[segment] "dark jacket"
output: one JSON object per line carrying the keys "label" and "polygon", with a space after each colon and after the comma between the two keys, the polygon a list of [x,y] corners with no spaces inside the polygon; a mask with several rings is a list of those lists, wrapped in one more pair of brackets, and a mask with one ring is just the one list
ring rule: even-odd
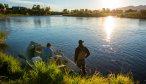
{"label": "dark jacket", "polygon": [[87,58],[90,54],[89,50],[84,46],[78,46],[75,50],[75,54],[74,61],[76,62],[78,60],[79,54],[80,52],[84,51],[86,54],[85,58]]}

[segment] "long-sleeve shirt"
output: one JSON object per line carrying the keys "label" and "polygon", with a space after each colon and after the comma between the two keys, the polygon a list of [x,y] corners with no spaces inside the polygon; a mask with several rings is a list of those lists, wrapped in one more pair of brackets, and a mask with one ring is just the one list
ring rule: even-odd
{"label": "long-sleeve shirt", "polygon": [[42,51],[42,57],[43,61],[47,62],[53,55],[53,50],[49,48],[44,48]]}
{"label": "long-sleeve shirt", "polygon": [[82,51],[84,51],[86,54],[85,58],[87,58],[90,54],[89,50],[85,47],[77,47],[75,50],[75,54],[74,59],[75,63],[77,61],[79,56]]}

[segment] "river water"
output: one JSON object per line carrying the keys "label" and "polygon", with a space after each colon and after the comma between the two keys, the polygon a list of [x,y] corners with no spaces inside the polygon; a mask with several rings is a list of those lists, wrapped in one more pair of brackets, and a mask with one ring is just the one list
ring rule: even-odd
{"label": "river water", "polygon": [[24,54],[26,53],[26,49],[31,40],[39,43],[45,46],[48,42],[52,43],[52,45],[64,51],[64,53],[69,59],[74,60],[74,53],[75,49],[78,45],[78,40],[84,40],[84,45],[90,50],[91,54],[86,60],[87,62],[87,68],[89,72],[92,72],[96,70],[100,71],[103,75],[105,75],[112,72],[117,73],[123,73],[132,72],[135,79],[143,81],[146,80],[146,25],[146,20],[142,19],[138,19],[120,18],[110,16],[106,17],[97,18],[93,17],[74,17],[54,16],[30,16],[26,17],[10,17],[0,18],[0,29],[3,30],[9,31],[9,35],[7,40],[6,41],[8,47],[7,51],[12,54]]}

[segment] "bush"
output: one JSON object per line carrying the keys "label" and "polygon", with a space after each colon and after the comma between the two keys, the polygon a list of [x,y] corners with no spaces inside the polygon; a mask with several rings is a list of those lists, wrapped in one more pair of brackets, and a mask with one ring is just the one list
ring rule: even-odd
{"label": "bush", "polygon": [[[40,62],[34,63],[34,65],[33,69],[28,69],[28,71],[23,70],[20,66],[20,62],[13,57],[0,52],[0,76],[2,76],[3,75],[8,77],[10,79],[6,81],[2,80],[2,83],[5,84],[134,84],[134,80],[133,80],[132,76],[128,75],[124,75],[120,74],[116,75],[114,74],[110,74],[106,77],[104,77],[99,73],[93,74],[95,75],[87,76],[83,76],[71,74],[68,73],[70,72],[65,72],[65,73],[59,69],[55,62],[51,62],[50,64],[45,64],[44,62]],[[6,74],[1,74],[4,73]]]}
{"label": "bush", "polygon": [[67,84],[134,84],[134,81],[129,77],[131,76],[125,76],[121,74],[120,74],[116,76],[115,74],[111,74],[107,77],[108,78],[104,77],[98,73],[95,74],[91,76],[81,77],[83,76],[72,76],[68,75],[64,76],[64,83]]}
{"label": "bush", "polygon": [[25,83],[30,84],[42,84],[40,83],[45,84],[60,84],[63,80],[63,74],[60,69],[59,69],[55,63],[50,63],[52,64],[47,65],[43,62],[38,62],[36,64],[35,62],[35,66],[34,69],[31,70],[23,76],[23,80],[25,80]]}
{"label": "bush", "polygon": [[0,31],[0,44],[3,44],[4,43],[6,39],[8,34],[6,33],[8,32]]}
{"label": "bush", "polygon": [[19,78],[22,74],[22,70],[20,64],[20,62],[16,59],[13,57],[5,54],[1,52],[0,53],[0,76],[5,76],[9,78],[7,79],[15,79]]}

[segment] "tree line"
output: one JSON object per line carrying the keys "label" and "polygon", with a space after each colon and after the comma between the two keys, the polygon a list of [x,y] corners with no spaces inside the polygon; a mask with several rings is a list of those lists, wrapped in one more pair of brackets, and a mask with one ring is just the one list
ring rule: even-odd
{"label": "tree line", "polygon": [[138,18],[144,18],[142,17],[146,18],[146,10],[136,10],[128,9],[130,10],[115,9],[111,10],[108,8],[102,8],[102,10],[97,10],[81,9],[76,9],[72,10],[64,9],[60,12],[56,11],[51,11],[50,8],[51,10],[50,6],[46,7],[42,7],[39,5],[35,5],[35,4],[31,7],[33,8],[20,7],[14,6],[10,8],[8,4],[4,4],[0,3],[0,14],[15,14],[30,15],[57,15],[72,16],[78,16],[93,17],[99,17],[110,16],[108,15],[113,16],[125,17]]}
{"label": "tree line", "polygon": [[39,5],[33,5],[33,7],[32,8],[28,8],[24,7],[14,6],[10,8],[8,4],[4,4],[0,3],[0,14],[16,14],[29,15],[49,15],[50,13],[50,7],[49,6],[47,7],[42,7]]}
{"label": "tree line", "polygon": [[84,16],[89,17],[87,16],[91,17],[94,16],[92,17],[97,16],[97,17],[100,16],[110,16],[108,15],[113,16],[125,17],[138,18],[144,18],[142,17],[146,18],[146,10],[137,10],[127,9],[129,10],[115,9],[111,10],[108,8],[104,8],[101,10],[93,10],[85,9],[81,9],[77,10],[79,9],[72,10],[64,9],[62,12],[63,15],[66,16]]}

